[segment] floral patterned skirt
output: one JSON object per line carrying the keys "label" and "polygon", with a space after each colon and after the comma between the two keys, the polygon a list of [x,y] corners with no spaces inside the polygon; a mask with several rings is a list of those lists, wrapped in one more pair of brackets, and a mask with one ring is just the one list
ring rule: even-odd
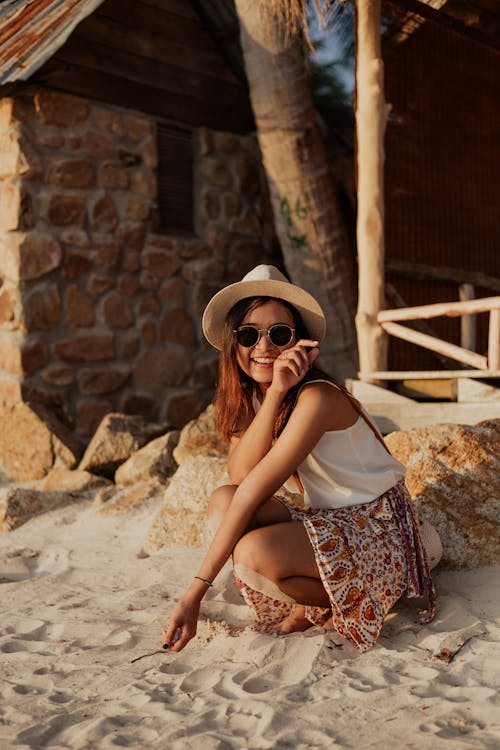
{"label": "floral patterned skirt", "polygon": [[[435,591],[431,580],[414,508],[403,480],[392,488],[371,502],[337,509],[299,509],[284,499],[279,498],[289,511],[292,520],[304,523],[312,545],[323,585],[329,596],[330,608],[306,606],[306,617],[313,624],[322,625],[331,617],[334,630],[364,652],[375,644],[387,614],[401,596],[420,597],[426,594],[428,599],[427,615],[422,621],[428,623],[435,615]],[[246,602],[255,613],[260,628],[264,630],[276,625],[289,614],[293,605],[270,597],[252,588],[235,576],[236,582]]]}

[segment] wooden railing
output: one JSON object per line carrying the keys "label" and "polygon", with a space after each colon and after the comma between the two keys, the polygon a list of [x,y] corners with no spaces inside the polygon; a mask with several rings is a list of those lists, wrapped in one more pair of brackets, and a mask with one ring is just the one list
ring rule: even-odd
{"label": "wooden railing", "polygon": [[[411,377],[431,378],[440,377],[500,377],[500,296],[477,299],[468,299],[464,301],[440,303],[380,311],[377,316],[377,324],[388,334],[420,346],[473,368],[453,371],[393,372],[386,371],[372,372],[360,372],[359,377],[363,380],[377,380],[400,379]],[[463,316],[469,316],[485,312],[489,312],[489,331],[487,356],[482,355],[463,346],[459,346],[422,332],[400,324],[400,321],[423,320],[441,316]],[[462,344],[467,335],[463,333],[468,331],[468,342],[474,341],[470,326],[462,326]]]}

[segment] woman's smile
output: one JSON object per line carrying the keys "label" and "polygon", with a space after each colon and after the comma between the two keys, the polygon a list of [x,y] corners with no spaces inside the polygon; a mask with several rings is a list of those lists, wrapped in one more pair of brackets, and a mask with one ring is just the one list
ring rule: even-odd
{"label": "woman's smile", "polygon": [[268,367],[272,367],[276,358],[274,357],[260,357],[254,356],[251,358],[253,362],[260,366]]}
{"label": "woman's smile", "polygon": [[[263,333],[254,347],[244,347],[238,344],[236,348],[237,352],[237,361],[240,368],[264,389],[272,382],[274,362],[281,353],[294,344],[294,337],[288,346],[278,347],[271,343],[268,333]],[[293,317],[288,309],[277,300],[271,300],[254,309],[241,321],[240,325],[252,325],[262,331],[267,331],[271,326],[282,323],[294,327]]]}

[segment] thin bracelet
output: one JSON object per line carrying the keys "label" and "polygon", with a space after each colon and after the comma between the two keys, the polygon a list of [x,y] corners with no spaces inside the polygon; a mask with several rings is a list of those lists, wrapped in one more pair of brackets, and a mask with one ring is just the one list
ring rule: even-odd
{"label": "thin bracelet", "polygon": [[199,576],[194,576],[194,578],[199,580],[205,583],[207,586],[212,587],[213,587],[213,582],[210,581]]}

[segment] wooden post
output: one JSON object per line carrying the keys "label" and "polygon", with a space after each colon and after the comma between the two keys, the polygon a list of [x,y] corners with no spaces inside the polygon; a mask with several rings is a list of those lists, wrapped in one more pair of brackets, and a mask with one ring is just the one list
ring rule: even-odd
{"label": "wooden post", "polygon": [[[473,351],[476,351],[476,316],[471,314],[472,315],[463,315],[461,318],[461,346],[466,349]],[[475,298],[475,290],[473,285],[469,283],[464,283],[459,286],[459,297],[460,301],[467,301]]]}
{"label": "wooden post", "polygon": [[356,47],[356,121],[357,155],[357,196],[358,304],[356,320],[361,379],[364,371],[387,370],[387,336],[377,321],[377,315],[384,305],[384,262],[385,258],[384,235],[384,134],[389,109],[384,99],[383,84],[383,63],[381,57],[380,26],[381,20],[381,0],[357,0]]}
{"label": "wooden post", "polygon": [[500,309],[492,309],[490,312],[489,327],[488,350],[488,365],[490,369],[500,369]]}

